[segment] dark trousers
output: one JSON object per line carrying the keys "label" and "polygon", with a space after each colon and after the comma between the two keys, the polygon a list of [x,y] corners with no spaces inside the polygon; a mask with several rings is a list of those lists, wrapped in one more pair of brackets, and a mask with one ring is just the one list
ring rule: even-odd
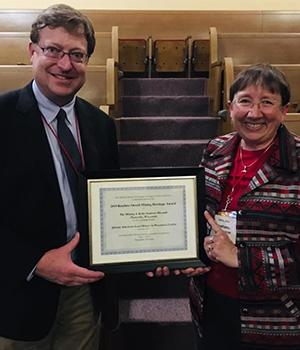
{"label": "dark trousers", "polygon": [[[226,296],[217,293],[209,288],[207,288],[205,298],[204,309],[203,338],[197,337],[197,346],[198,350],[287,350],[287,347],[276,347],[276,344],[258,346],[260,345],[248,344],[244,344],[240,342],[241,336],[240,309],[239,300],[230,298]],[[295,346],[296,347],[289,347],[288,349],[295,349],[299,350],[299,347]]]}
{"label": "dark trousers", "polygon": [[239,300],[230,298],[217,293],[208,288],[206,292],[204,308],[204,323],[202,344],[199,344],[199,350],[212,350],[216,349],[229,350],[240,350],[240,336],[241,332],[240,327],[240,315]]}

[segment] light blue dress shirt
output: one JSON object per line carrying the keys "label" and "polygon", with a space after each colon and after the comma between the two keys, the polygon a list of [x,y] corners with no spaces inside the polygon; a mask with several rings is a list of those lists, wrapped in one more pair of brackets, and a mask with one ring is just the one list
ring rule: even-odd
{"label": "light blue dress shirt", "polygon": [[67,228],[67,237],[68,241],[74,236],[77,230],[77,218],[72,196],[60,147],[56,137],[51,130],[51,127],[57,134],[57,123],[56,116],[61,108],[63,108],[67,115],[68,125],[77,143],[80,144],[80,140],[78,140],[79,134],[76,127],[76,117],[74,108],[76,96],[72,101],[62,107],[58,106],[48,99],[41,91],[34,80],[32,85],[34,94],[38,103],[39,110],[41,111],[43,117],[43,121],[45,129],[51,150],[58,180],[63,203],[65,213]]}

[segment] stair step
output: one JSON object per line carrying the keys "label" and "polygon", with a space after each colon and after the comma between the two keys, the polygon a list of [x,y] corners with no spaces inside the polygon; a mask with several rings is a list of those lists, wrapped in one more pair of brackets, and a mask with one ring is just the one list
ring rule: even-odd
{"label": "stair step", "polygon": [[139,79],[127,78],[121,81],[123,85],[123,94],[127,96],[134,95],[144,96],[151,95],[163,96],[190,95],[205,95],[207,90],[207,79],[203,78],[192,78],[188,79],[182,78],[143,78]]}
{"label": "stair step", "polygon": [[170,298],[160,299],[150,298],[148,299],[135,299],[131,300],[125,299],[121,299],[119,305],[120,309],[120,321],[123,322],[191,322],[191,313],[189,307],[189,298]]}
{"label": "stair step", "polygon": [[215,117],[172,117],[142,117],[138,118],[134,117],[119,118],[115,119],[116,124],[120,141],[157,140],[161,140],[194,139],[203,139],[212,138],[217,134],[219,127],[220,119]]}
{"label": "stair step", "polygon": [[146,116],[151,116],[155,115],[160,116],[182,116],[186,115],[191,116],[207,116],[209,113],[209,96],[178,96],[174,97],[170,96],[149,96],[145,97],[141,96],[122,96],[123,108],[123,116],[137,117]]}
{"label": "stair step", "polygon": [[206,140],[179,140],[157,141],[120,141],[119,145],[120,163],[122,168],[154,167],[163,167],[194,166],[198,166],[202,158],[203,151],[208,142],[207,138]]}

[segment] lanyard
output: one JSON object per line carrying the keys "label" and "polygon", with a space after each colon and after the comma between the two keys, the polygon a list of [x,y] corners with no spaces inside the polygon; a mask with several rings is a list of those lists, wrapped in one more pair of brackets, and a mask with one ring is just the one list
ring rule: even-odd
{"label": "lanyard", "polygon": [[[59,138],[56,131],[55,130],[48,122],[45,117],[41,114],[41,116],[44,122],[52,133],[56,139],[61,150],[67,158],[76,174],[79,175],[79,171],[76,167],[71,156],[68,151],[64,146],[60,139]],[[84,170],[85,166],[85,164],[83,154],[81,141],[79,131],[79,127],[77,117],[75,117],[76,130],[76,134],[78,142],[78,149],[81,161],[81,169]]]}

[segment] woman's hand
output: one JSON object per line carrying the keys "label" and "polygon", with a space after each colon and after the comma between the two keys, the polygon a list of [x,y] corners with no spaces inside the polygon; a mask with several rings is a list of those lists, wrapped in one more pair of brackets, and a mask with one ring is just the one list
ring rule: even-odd
{"label": "woman's hand", "polygon": [[[185,275],[188,277],[192,277],[196,276],[201,275],[210,271],[210,267],[198,267],[194,268],[191,267],[184,269],[175,269],[172,273],[177,276],[183,274],[181,275]],[[165,267],[159,267],[153,272],[148,272],[145,274],[149,277],[156,277],[169,276],[171,273],[168,267],[164,266]]]}
{"label": "woman's hand", "polygon": [[221,228],[216,222],[212,216],[210,215],[208,211],[204,211],[204,215],[206,219],[210,225],[215,234],[205,237],[204,242],[204,248],[208,257],[215,262],[220,262],[229,267],[236,268],[238,267],[238,263],[237,248],[230,239],[227,233],[221,229]]}

